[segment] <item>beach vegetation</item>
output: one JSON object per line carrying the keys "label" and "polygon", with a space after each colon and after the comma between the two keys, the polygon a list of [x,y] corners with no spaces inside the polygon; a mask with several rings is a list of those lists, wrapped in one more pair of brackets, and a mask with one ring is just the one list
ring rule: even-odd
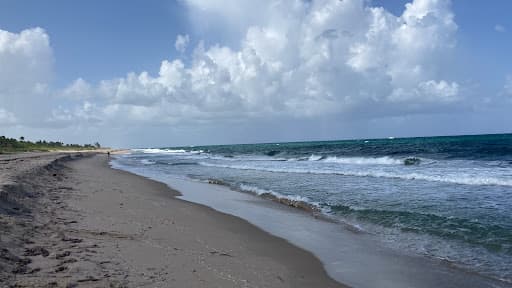
{"label": "beach vegetation", "polygon": [[94,150],[100,148],[98,141],[94,144],[65,144],[59,141],[53,141],[39,140],[35,142],[27,141],[22,135],[18,140],[14,138],[9,138],[4,136],[0,136],[0,153],[12,153],[16,152],[39,151],[46,151],[69,150]]}

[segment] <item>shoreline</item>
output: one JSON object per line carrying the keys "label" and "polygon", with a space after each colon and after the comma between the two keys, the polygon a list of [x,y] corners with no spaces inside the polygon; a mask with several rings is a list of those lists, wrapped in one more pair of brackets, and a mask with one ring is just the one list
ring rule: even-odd
{"label": "shoreline", "polygon": [[210,207],[218,211],[241,218],[271,234],[286,240],[296,246],[309,251],[319,258],[332,278],[354,287],[511,287],[510,283],[491,278],[442,259],[426,257],[391,249],[380,244],[369,234],[353,231],[335,222],[315,218],[309,210],[276,201],[272,201],[249,193],[231,189],[227,186],[218,184],[219,180],[197,181],[156,172],[148,173],[144,166],[129,168],[113,164],[114,168],[133,173],[161,182],[183,193],[179,198]]}
{"label": "shoreline", "polygon": [[[58,287],[74,287],[92,285],[110,285],[114,287],[138,287],[144,285],[155,287],[177,286],[184,287],[347,287],[329,278],[320,262],[314,255],[258,228],[243,219],[216,211],[212,208],[175,198],[178,194],[166,185],[131,173],[110,168],[105,155],[98,154],[72,161],[56,160],[57,164],[48,159],[46,165],[30,175],[17,175],[14,183],[32,182],[30,186],[21,189],[36,188],[43,192],[30,205],[30,217],[37,220],[37,229],[27,240],[26,231],[16,231],[23,221],[14,222],[10,227],[13,240],[10,245],[4,245],[4,238],[0,244],[23,263],[24,270],[8,278],[9,283],[15,283],[20,287],[31,287],[35,283],[44,283]],[[36,157],[62,157],[45,155]],[[31,162],[28,156],[23,162]],[[26,239],[24,244],[18,239]]]}

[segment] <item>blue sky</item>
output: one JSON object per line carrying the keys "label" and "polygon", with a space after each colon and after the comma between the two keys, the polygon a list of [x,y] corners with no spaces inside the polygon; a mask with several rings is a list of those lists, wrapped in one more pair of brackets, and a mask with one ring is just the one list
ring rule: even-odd
{"label": "blue sky", "polygon": [[23,1],[0,1],[0,28],[12,32],[18,32],[28,28],[43,27],[51,37],[51,45],[57,58],[56,63],[57,85],[63,86],[79,77],[94,81],[125,75],[128,71],[157,70],[162,59],[175,57],[174,41],[178,33],[186,32],[188,25],[183,5],[172,1],[124,1],[120,0],[104,1],[99,0],[85,1],[68,1],[64,0],[46,1]]}
{"label": "blue sky", "polygon": [[[512,88],[512,22],[510,1],[476,1],[416,0],[406,9],[406,1],[363,0],[259,1],[210,0],[154,1],[35,1],[0,0],[0,28],[7,40],[0,44],[0,133],[15,137],[62,139],[68,142],[90,142],[100,140],[112,146],[145,146],[375,137],[510,132]],[[19,48],[21,42],[31,47],[30,51]],[[177,42],[178,35],[183,36],[181,46]]]}

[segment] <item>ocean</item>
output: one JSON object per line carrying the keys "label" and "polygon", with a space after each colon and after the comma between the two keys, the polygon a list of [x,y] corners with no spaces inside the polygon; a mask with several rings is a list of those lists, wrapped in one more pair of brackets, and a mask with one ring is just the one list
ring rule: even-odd
{"label": "ocean", "polygon": [[448,262],[463,269],[512,284],[512,134],[483,135],[329,141],[227,145],[174,147],[137,149],[114,160],[113,166],[150,177],[157,174],[194,181],[216,183],[242,193],[249,193],[302,208],[330,221],[371,236],[390,249]]}

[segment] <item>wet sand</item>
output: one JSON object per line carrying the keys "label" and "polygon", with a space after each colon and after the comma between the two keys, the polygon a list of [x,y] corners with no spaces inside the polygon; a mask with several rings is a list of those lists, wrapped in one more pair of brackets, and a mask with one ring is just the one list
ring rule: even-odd
{"label": "wet sand", "polygon": [[345,287],[328,277],[319,260],[310,253],[269,234],[241,219],[215,211],[207,207],[174,198],[178,193],[164,184],[108,167],[106,154],[80,158],[81,153],[55,161],[64,156],[55,152],[18,156],[0,156],[0,232],[0,283],[20,287],[249,287]]}

